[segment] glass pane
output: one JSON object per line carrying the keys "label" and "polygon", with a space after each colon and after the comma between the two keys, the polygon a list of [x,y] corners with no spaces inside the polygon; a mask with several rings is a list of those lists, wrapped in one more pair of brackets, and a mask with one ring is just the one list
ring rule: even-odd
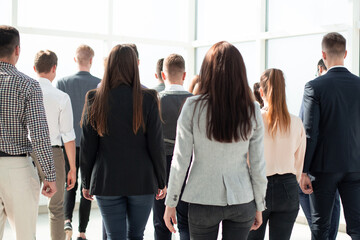
{"label": "glass pane", "polygon": [[12,5],[12,1],[8,0],[0,0],[0,25],[11,25]]}
{"label": "glass pane", "polygon": [[81,44],[86,44],[93,48],[95,56],[93,60],[93,65],[90,72],[101,79],[103,75],[103,58],[108,51],[102,41],[94,40],[73,38],[55,37],[37,35],[21,34],[21,51],[19,60],[17,64],[18,69],[28,75],[36,79],[36,75],[33,69],[33,65],[35,54],[39,51],[48,49],[56,53],[58,61],[57,75],[55,81],[60,78],[76,73],[78,71],[74,59],[76,48]]}
{"label": "glass pane", "polygon": [[351,24],[351,9],[352,1],[346,0],[319,0],[315,1],[311,0],[294,1],[282,0],[268,0],[268,31],[278,31],[292,29],[302,29],[306,30],[310,27],[319,27],[334,24]]}
{"label": "glass pane", "polygon": [[[284,72],[286,84],[287,103],[290,113],[298,116],[302,100],[304,87],[307,82],[314,79],[315,77],[318,61],[322,58],[321,49],[321,42],[323,35],[321,34],[314,35],[268,40],[267,45],[267,68],[276,68],[280,69]],[[350,66],[350,60],[349,55],[345,60],[345,66]],[[340,33],[346,38],[347,38],[347,33]]]}
{"label": "glass pane", "polygon": [[61,30],[96,33],[107,33],[108,13],[108,1],[86,0],[78,0],[74,1],[70,0],[53,1],[45,0],[34,0],[30,1],[26,0],[18,0],[18,22],[20,26],[29,27]]}
{"label": "glass pane", "polygon": [[[243,43],[237,43],[233,45],[240,51],[240,52],[242,56],[245,63],[245,64],[249,85],[252,89],[252,87],[254,83],[259,81],[259,75],[256,69],[259,64],[256,59],[256,46],[255,42],[245,42]],[[199,74],[202,62],[207,52],[210,48],[210,46],[208,47],[201,47],[196,49],[196,74]]]}
{"label": "glass pane", "polygon": [[168,40],[185,41],[187,40],[188,12],[187,1],[179,0],[134,0],[130,1],[124,0],[114,0],[113,15],[113,30],[114,34],[121,35]]}
{"label": "glass pane", "polygon": [[226,40],[238,38],[245,34],[248,35],[257,32],[259,19],[258,18],[258,12],[257,1],[239,0],[225,0],[221,1],[213,0],[198,0],[197,13],[197,40]]}
{"label": "glass pane", "polygon": [[[139,62],[140,79],[141,83],[146,87],[151,88],[157,85],[157,79],[155,78],[156,66],[157,61],[161,58],[165,58],[172,53],[176,53],[182,55],[185,60],[185,66],[188,70],[188,63],[187,59],[186,49],[181,47],[175,47],[171,46],[143,44],[139,43],[135,43],[137,47],[139,53],[139,57],[140,63]],[[120,44],[114,41],[113,46]],[[187,76],[188,79],[191,76]]]}

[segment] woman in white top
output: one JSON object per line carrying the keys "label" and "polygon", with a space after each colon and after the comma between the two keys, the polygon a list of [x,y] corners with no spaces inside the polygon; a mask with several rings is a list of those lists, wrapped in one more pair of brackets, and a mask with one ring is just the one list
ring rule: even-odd
{"label": "woman in white top", "polygon": [[[200,71],[199,95],[187,99],[184,105],[177,123],[177,132],[168,188],[168,194],[165,202],[166,208],[164,219],[167,226],[171,232],[176,232],[170,222],[176,223],[175,209],[180,197],[184,201],[189,203],[189,224],[190,236],[192,240],[216,240],[218,235],[219,223],[222,222],[222,228],[223,239],[236,240],[247,239],[250,228],[257,229],[261,223],[261,212],[265,207],[264,201],[266,189],[265,162],[263,155],[263,139],[264,129],[259,105],[253,102],[250,89],[248,85],[245,66],[240,52],[232,45],[226,42],[218,42],[207,52]],[[182,185],[185,179],[186,173],[190,165],[190,159],[194,151],[193,159],[184,191],[182,196],[180,196]],[[250,171],[247,163],[247,153],[249,153]]]}
{"label": "woman in white top", "polygon": [[264,141],[266,166],[266,174],[268,179],[268,183],[266,195],[266,205],[267,209],[262,213],[263,217],[263,224],[258,230],[250,232],[248,239],[251,240],[264,239],[267,222],[269,222],[269,240],[286,240],[290,239],[293,226],[299,210],[299,204],[298,183],[303,167],[306,142],[306,137],[304,128],[301,120],[296,116],[289,114],[286,102],[285,85],[285,81],[282,70],[276,69],[268,69],[262,75],[260,81],[260,94],[264,101],[264,106],[262,113],[265,129]]}

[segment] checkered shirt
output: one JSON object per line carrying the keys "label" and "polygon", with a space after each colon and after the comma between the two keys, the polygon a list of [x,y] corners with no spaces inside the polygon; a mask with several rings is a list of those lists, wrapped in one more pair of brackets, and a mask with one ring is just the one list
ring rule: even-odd
{"label": "checkered shirt", "polygon": [[[50,181],[55,181],[56,176],[49,134],[45,112],[43,104],[43,98],[41,89],[39,83],[17,70],[16,67],[8,63],[0,62],[0,151],[4,152],[10,155],[14,155],[27,154],[31,153],[33,148],[40,165],[45,175],[45,180]],[[31,143],[28,137],[30,132]]]}

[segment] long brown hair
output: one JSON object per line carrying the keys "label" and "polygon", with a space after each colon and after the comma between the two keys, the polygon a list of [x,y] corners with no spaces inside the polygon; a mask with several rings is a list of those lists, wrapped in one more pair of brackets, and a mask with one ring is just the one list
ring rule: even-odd
{"label": "long brown hair", "polygon": [[255,114],[255,109],[250,88],[249,89],[247,78],[245,65],[242,57],[240,53],[234,46],[227,42],[219,42],[212,46],[204,58],[199,75],[199,92],[200,96],[196,104],[206,102],[208,107],[207,112],[207,137],[210,139],[214,138],[217,142],[230,142],[242,140],[247,140],[252,129],[251,119]]}
{"label": "long brown hair", "polygon": [[278,128],[283,132],[287,132],[290,128],[291,118],[287,106],[286,102],[285,81],[284,76],[282,71],[278,69],[267,69],[262,75],[260,79],[260,85],[263,90],[264,94],[268,101],[268,109],[266,117],[268,124],[268,130],[270,135],[274,136]]}
{"label": "long brown hair", "polygon": [[[143,96],[140,81],[138,65],[138,59],[133,49],[126,45],[116,45],[111,51],[109,55],[105,69],[104,77],[99,88],[96,91],[93,99],[91,105],[88,106],[86,101],[83,112],[82,123],[84,120],[88,121],[101,137],[107,134],[107,118],[109,111],[108,101],[110,90],[119,86],[120,85],[126,85],[132,87],[133,97],[133,131],[135,135],[141,126],[145,131],[145,125],[144,125],[142,104],[143,100]],[[88,110],[88,118],[84,117],[86,112]]]}

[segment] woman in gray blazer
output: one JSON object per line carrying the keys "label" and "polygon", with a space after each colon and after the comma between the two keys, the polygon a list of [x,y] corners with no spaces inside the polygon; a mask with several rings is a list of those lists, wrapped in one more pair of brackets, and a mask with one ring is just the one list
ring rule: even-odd
{"label": "woman in gray blazer", "polygon": [[[171,232],[176,232],[171,223],[176,224],[175,209],[178,202],[183,182],[190,164],[190,159],[193,153],[193,159],[185,188],[181,199],[189,204],[189,227],[191,239],[198,240],[202,239],[206,240],[217,239],[219,223],[222,222],[222,228],[223,239],[247,239],[250,229],[256,229],[262,224],[262,217],[261,213],[265,208],[264,201],[267,181],[265,171],[264,149],[263,142],[264,128],[260,111],[259,105],[253,102],[250,89],[247,81],[245,65],[240,53],[234,46],[227,42],[218,42],[207,52],[200,71],[199,95],[188,98],[184,105],[178,121],[176,140],[168,187],[168,194],[165,202],[166,208],[164,219],[167,226]],[[249,164],[247,164],[247,155],[249,155]]]}

